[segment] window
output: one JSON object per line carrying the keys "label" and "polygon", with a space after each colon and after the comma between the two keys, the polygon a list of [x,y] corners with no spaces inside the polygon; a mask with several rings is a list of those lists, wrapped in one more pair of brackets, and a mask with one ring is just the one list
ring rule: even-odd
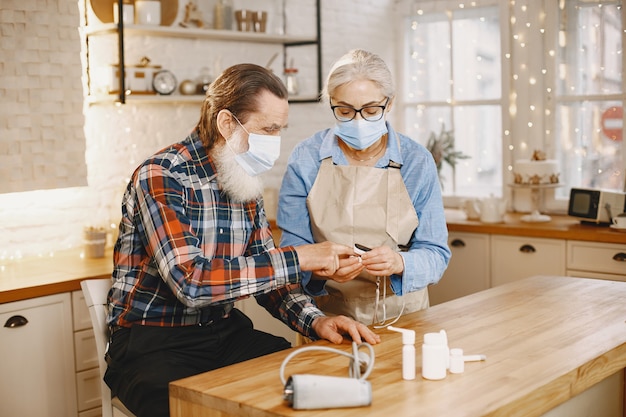
{"label": "window", "polygon": [[[622,190],[624,186],[625,155],[623,141],[623,106],[626,98],[624,85],[623,20],[621,1],[575,1],[567,0],[554,6],[552,12],[558,14],[558,32],[555,37],[558,41],[555,52],[556,69],[553,109],[548,108],[548,115],[553,113],[554,133],[554,142],[563,178],[567,185],[574,186]],[[557,196],[568,197],[570,187],[561,187]]]}
{"label": "window", "polygon": [[529,159],[536,149],[545,152],[549,159],[556,159],[560,166],[560,187],[545,191],[547,208],[564,212],[571,187],[589,187],[623,190],[625,186],[626,146],[623,141],[624,123],[623,107],[626,97],[623,44],[626,15],[622,8],[622,0],[548,0],[540,2],[530,0],[500,1],[413,0],[399,3],[407,6],[404,13],[403,90],[399,101],[403,106],[403,129],[409,136],[426,145],[431,132],[439,133],[442,125],[455,134],[455,149],[471,157],[459,161],[454,169],[444,164],[441,173],[444,201],[454,201],[456,197],[522,196],[529,190],[511,190],[514,163],[520,159]]}
{"label": "window", "polygon": [[[470,158],[458,160],[454,167],[443,162],[440,173],[444,195],[463,194],[477,196],[493,194],[500,196],[502,192],[502,115],[503,103],[499,9],[497,3],[480,7],[464,8],[453,2],[415,2],[410,15],[405,18],[404,84],[404,130],[411,137],[426,145],[431,134],[439,135],[442,130],[454,132],[455,150]],[[421,6],[433,6],[428,11]]]}

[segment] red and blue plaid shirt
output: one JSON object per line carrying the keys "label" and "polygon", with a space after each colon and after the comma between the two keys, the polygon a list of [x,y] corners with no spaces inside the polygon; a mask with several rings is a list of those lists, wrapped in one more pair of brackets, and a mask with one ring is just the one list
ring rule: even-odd
{"label": "red and blue plaid shirt", "polygon": [[323,314],[303,291],[300,283],[302,276],[294,247],[275,248],[262,200],[240,203],[232,201],[218,186],[214,164],[195,131],[183,141],[160,151],[141,164],[134,173],[124,195],[119,237],[114,250],[113,286],[109,293],[109,325],[128,327],[134,324],[170,327],[204,323],[221,307],[230,306],[234,301],[253,295],[262,306],[293,329],[311,337],[315,337],[310,327],[313,319]]}

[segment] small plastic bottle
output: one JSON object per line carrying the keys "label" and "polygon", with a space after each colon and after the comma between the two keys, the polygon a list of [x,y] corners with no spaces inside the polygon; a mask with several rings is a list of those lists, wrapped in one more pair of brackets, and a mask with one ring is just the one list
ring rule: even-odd
{"label": "small plastic bottle", "polygon": [[399,328],[388,325],[388,329],[393,331],[400,332],[402,335],[403,350],[402,348],[402,376],[404,380],[413,380],[416,376],[416,368],[415,359],[416,355],[415,344],[415,331],[413,330]]}
{"label": "small plastic bottle", "polygon": [[426,333],[424,336],[424,342],[422,346],[422,374],[423,378],[431,380],[440,380],[445,378],[447,374],[447,364],[449,360],[449,356],[448,347],[446,343],[446,337],[441,333]]}
{"label": "small plastic bottle", "polygon": [[449,369],[450,373],[457,374],[464,372],[464,364],[465,362],[463,354],[463,350],[458,348],[450,349],[450,365]]}

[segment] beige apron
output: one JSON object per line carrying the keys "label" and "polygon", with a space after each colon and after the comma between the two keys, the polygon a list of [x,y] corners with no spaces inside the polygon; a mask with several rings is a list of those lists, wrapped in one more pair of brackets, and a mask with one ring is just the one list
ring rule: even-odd
{"label": "beige apron", "polygon": [[[370,247],[386,245],[395,250],[401,245],[407,245],[418,224],[417,215],[405,186],[398,167],[390,167],[386,169],[356,166],[337,166],[332,163],[332,157],[323,160],[315,182],[307,198],[307,204],[310,216],[314,242],[331,241],[351,246],[357,243]],[[343,283],[328,280],[326,284],[328,295],[316,298],[318,304],[324,312],[335,315],[346,315],[368,325],[373,323],[376,298],[376,277],[364,271],[356,279]],[[387,319],[395,317],[401,312],[404,303],[404,313],[420,310],[429,306],[428,293],[426,289],[410,293],[400,297],[394,295],[386,278],[387,285],[385,303]],[[381,278],[380,298],[377,317],[382,320],[382,299],[383,291]]]}

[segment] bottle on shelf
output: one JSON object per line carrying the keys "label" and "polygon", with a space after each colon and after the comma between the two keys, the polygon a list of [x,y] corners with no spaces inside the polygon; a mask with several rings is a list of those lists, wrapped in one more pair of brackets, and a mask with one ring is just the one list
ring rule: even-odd
{"label": "bottle on shelf", "polygon": [[[135,15],[134,4],[132,0],[123,0],[122,10],[122,14],[123,18],[122,20],[124,25],[134,24],[135,19]],[[113,7],[113,22],[117,24],[119,21],[119,4],[116,2],[114,2]]]}
{"label": "bottle on shelf", "polygon": [[298,72],[298,68],[289,67],[291,68],[285,68],[284,71],[285,78],[285,82],[289,96],[295,96],[299,94]]}
{"label": "bottle on shelf", "polygon": [[231,30],[232,28],[233,9],[232,8],[232,0],[217,0],[217,1],[214,7],[214,29],[221,30]]}

